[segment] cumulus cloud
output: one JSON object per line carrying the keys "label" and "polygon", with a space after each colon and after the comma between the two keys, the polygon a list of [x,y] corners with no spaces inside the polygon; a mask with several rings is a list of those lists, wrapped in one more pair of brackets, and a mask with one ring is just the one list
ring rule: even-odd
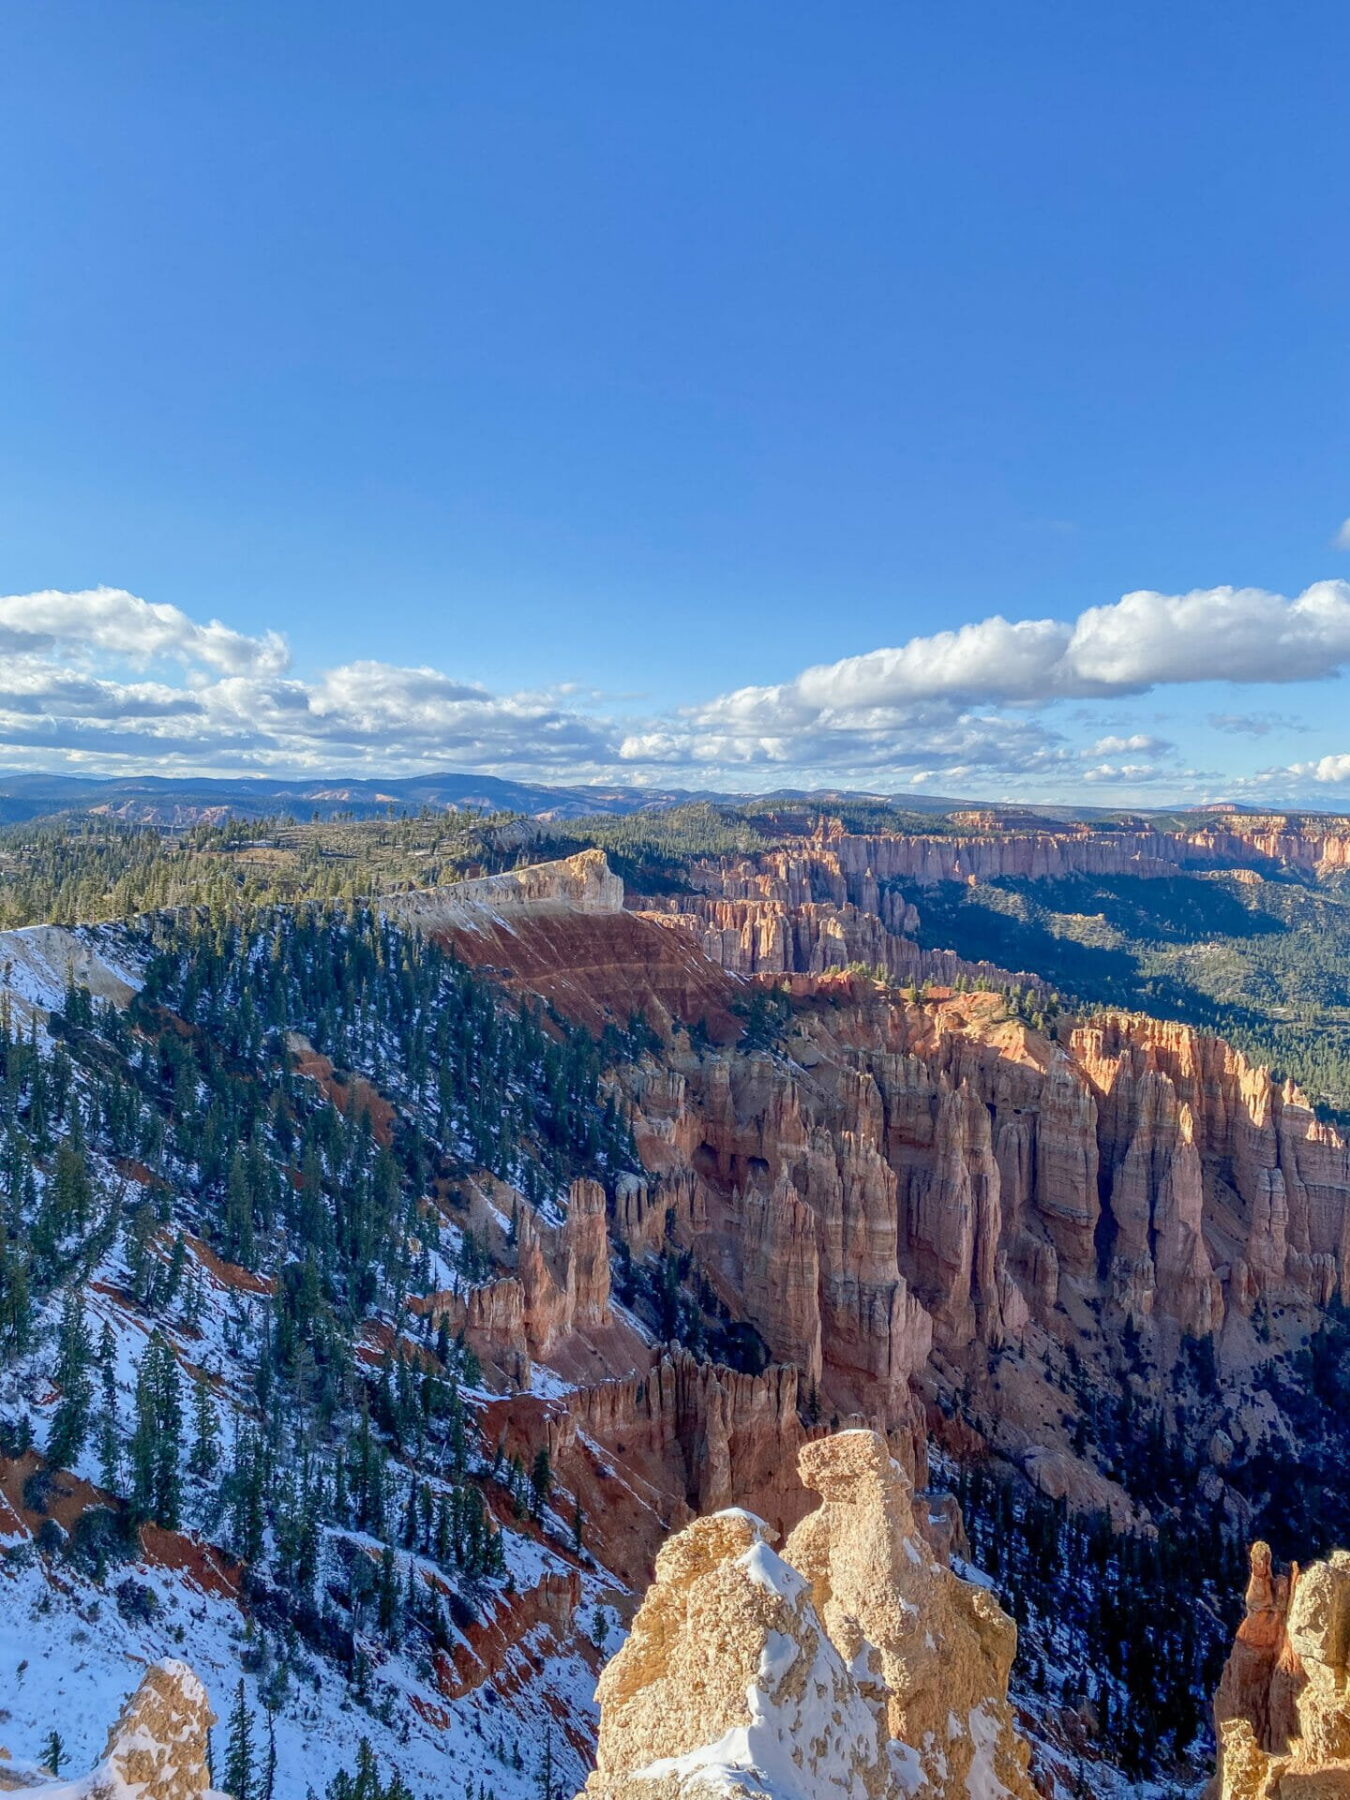
{"label": "cumulus cloud", "polygon": [[[452,764],[534,768],[555,773],[614,765],[618,751],[612,728],[549,694],[498,695],[429,667],[404,668],[373,660],[352,661],[306,681],[290,674],[286,643],[276,632],[253,638],[214,621],[202,626],[173,605],[154,605],[122,590],[104,587],[75,593],[50,592],[0,598],[0,745],[11,762],[37,750],[60,751],[67,762],[121,767],[266,769],[413,768]],[[179,679],[124,679],[115,671],[168,663],[182,666]]]}
{"label": "cumulus cloud", "polygon": [[1217,680],[1245,683],[1307,680],[1334,673],[1350,656],[1350,582],[1335,580],[1315,583],[1292,601],[1263,589],[1222,587],[1172,596],[1144,590],[1127,594],[1116,604],[1088,609],[1075,623],[1059,678],[1066,683],[1099,684],[1098,691],[1139,692],[1159,684]]}
{"label": "cumulus cloud", "polygon": [[0,596],[0,648],[19,654],[48,651],[85,655],[96,652],[119,656],[139,665],[164,657],[229,672],[269,673],[285,668],[289,657],[283,637],[273,631],[255,639],[214,621],[200,626],[174,605],[150,603],[126,591],[103,586],[76,592],[50,590],[19,596]]}
{"label": "cumulus cloud", "polygon": [[[1068,698],[1095,699],[1139,695],[1157,686],[1221,680],[1236,683],[1290,682],[1334,675],[1350,658],[1350,582],[1324,580],[1292,599],[1260,588],[1221,587],[1171,595],[1142,589],[1112,604],[1087,609],[1074,621],[1009,621],[1000,615],[805,670],[787,682],[739,688],[686,711],[680,727],[664,733],[665,759],[698,761],[711,746],[722,759],[789,761],[800,753],[846,755],[848,744],[868,762],[879,746],[902,748],[909,736],[969,728],[973,709],[993,706],[1026,711]],[[1101,754],[1166,752],[1161,741],[1126,736]]]}
{"label": "cumulus cloud", "polygon": [[1151,756],[1161,756],[1171,752],[1174,746],[1167,741],[1142,733],[1127,736],[1115,735],[1104,736],[1082,750],[1082,756],[1107,756],[1133,753]]}
{"label": "cumulus cloud", "polygon": [[1262,772],[1265,777],[1287,777],[1299,781],[1309,781],[1326,785],[1343,785],[1350,781],[1350,753],[1327,754],[1318,759],[1293,764],[1284,769]]}
{"label": "cumulus cloud", "polygon": [[1050,620],[1011,622],[999,616],[806,670],[787,684],[736,689],[694,713],[705,726],[729,725],[743,730],[798,725],[825,714],[854,717],[927,701],[1027,705],[1062,699],[1138,694],[1160,684],[1222,680],[1241,683],[1297,681],[1333,674],[1350,658],[1350,582],[1317,582],[1293,600],[1263,589],[1222,587],[1171,595],[1140,589],[1112,604],[1087,609],[1073,623]]}
{"label": "cumulus cloud", "polygon": [[[988,618],[805,670],[783,683],[739,688],[663,715],[618,717],[588,688],[500,694],[436,668],[359,658],[308,676],[292,670],[285,640],[272,631],[256,637],[111,587],[0,598],[0,751],[10,763],[54,751],[79,767],[384,772],[456,767],[558,778],[669,779],[682,769],[699,786],[788,780],[822,785],[991,781],[1008,784],[1132,783],[1180,779],[1171,742],[1130,727],[1125,709],[1095,721],[1114,729],[1090,742],[1088,717],[1065,712],[1077,744],[1042,716],[1054,701],[1130,697],[1156,686],[1222,679],[1234,683],[1304,680],[1334,674],[1350,659],[1350,583],[1326,580],[1292,599],[1260,589],[1223,587],[1173,595],[1141,590],[1068,621]],[[1211,715],[1216,728],[1261,734],[1264,715]]]}

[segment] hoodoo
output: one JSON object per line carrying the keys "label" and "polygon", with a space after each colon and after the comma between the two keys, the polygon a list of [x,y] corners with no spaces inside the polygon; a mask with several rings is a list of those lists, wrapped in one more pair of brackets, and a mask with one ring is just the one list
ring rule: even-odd
{"label": "hoodoo", "polygon": [[776,1553],[765,1522],[737,1508],[697,1520],[665,1545],[630,1637],[601,1677],[598,1765],[586,1788],[590,1800],[692,1800],[715,1793],[789,1800],[966,1800],[1031,1799],[1027,1747],[1014,1728],[1006,1690],[1017,1630],[988,1591],[939,1564],[915,1526],[909,1482],[879,1433],[853,1429],[803,1446],[798,1460],[802,1481],[823,1498]]}
{"label": "hoodoo", "polygon": [[1350,1569],[1350,1552],[1340,1550],[1300,1571],[1296,1564],[1285,1574],[1275,1572],[1268,1544],[1259,1542],[1252,1546],[1245,1612],[1216,1697],[1215,1722],[1219,1756],[1217,1800],[1327,1800],[1350,1794]]}

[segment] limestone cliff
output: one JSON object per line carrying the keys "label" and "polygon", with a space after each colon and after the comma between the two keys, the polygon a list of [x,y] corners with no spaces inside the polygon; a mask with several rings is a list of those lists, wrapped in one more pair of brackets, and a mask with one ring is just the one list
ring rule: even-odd
{"label": "limestone cliff", "polygon": [[729,1794],[787,1800],[965,1800],[1030,1799],[1027,1747],[1015,1732],[1006,1694],[1016,1630],[987,1591],[961,1580],[935,1561],[915,1528],[908,1483],[879,1435],[853,1430],[806,1446],[800,1457],[802,1480],[824,1497],[775,1554],[770,1527],[741,1510],[700,1518],[666,1545],[628,1641],[601,1677],[597,1767],[585,1790],[596,1800],[694,1800],[694,1796]]}
{"label": "limestone cliff", "polygon": [[615,914],[623,908],[624,887],[599,850],[589,850],[559,861],[534,864],[523,868],[437,888],[414,890],[384,897],[384,910],[421,929],[454,927],[470,930],[489,928],[494,919],[526,909],[534,915],[548,908],[590,914]]}

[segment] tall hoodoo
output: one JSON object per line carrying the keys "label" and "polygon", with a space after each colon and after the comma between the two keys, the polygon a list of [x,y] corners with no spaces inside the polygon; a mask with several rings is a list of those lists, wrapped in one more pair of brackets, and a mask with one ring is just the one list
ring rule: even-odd
{"label": "tall hoodoo", "polygon": [[876,1432],[856,1429],[804,1445],[798,1460],[803,1483],[822,1495],[823,1504],[794,1529],[785,1546],[785,1559],[805,1575],[830,1638],[852,1669],[868,1671],[859,1685],[879,1711],[885,1735],[915,1752],[923,1774],[919,1791],[936,1797],[998,1794],[1030,1795],[1026,1747],[1015,1733],[1007,1698],[1008,1677],[1016,1647],[1016,1627],[987,1589],[961,1579],[935,1559],[915,1525],[909,1481]]}
{"label": "tall hoodoo", "polygon": [[602,1715],[595,1770],[585,1790],[592,1800],[708,1800],[713,1796],[758,1800],[879,1800],[891,1792],[879,1724],[812,1607],[807,1582],[769,1547],[769,1528],[746,1512],[732,1510],[700,1518],[668,1542],[657,1559],[655,1578],[624,1647],[603,1673],[598,1691]]}
{"label": "tall hoodoo", "polygon": [[1218,1800],[1300,1800],[1350,1793],[1350,1552],[1341,1551],[1300,1571],[1296,1564],[1286,1576],[1275,1573],[1267,1544],[1253,1545],[1245,1612],[1214,1703],[1219,1753]]}
{"label": "tall hoodoo", "polygon": [[1006,1693],[1016,1629],[986,1590],[961,1580],[937,1562],[914,1525],[909,1482],[878,1433],[855,1429],[802,1447],[801,1478],[824,1502],[793,1531],[780,1556],[770,1548],[770,1528],[741,1510],[700,1519],[666,1544],[628,1642],[601,1676],[598,1765],[586,1788],[591,1800],[685,1800],[727,1793],[766,1800],[965,1800],[1031,1800],[1027,1748],[1015,1731]]}

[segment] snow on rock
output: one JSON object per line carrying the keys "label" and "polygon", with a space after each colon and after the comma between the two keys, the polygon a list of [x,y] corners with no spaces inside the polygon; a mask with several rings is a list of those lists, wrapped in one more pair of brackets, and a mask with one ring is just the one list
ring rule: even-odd
{"label": "snow on rock", "polygon": [[[161,1330],[182,1372],[181,1397],[190,1406],[188,1378],[201,1374],[216,1412],[225,1462],[211,1478],[190,1478],[184,1430],[181,1532],[150,1526],[113,1548],[106,1569],[69,1550],[84,1514],[103,1510],[120,1519],[122,1484],[104,1474],[98,1430],[90,1430],[67,1470],[48,1470],[41,1458],[60,1396],[52,1378],[63,1292],[41,1297],[27,1350],[0,1363],[0,1422],[30,1429],[35,1449],[0,1460],[0,1792],[34,1788],[50,1800],[87,1800],[96,1791],[127,1800],[160,1800],[143,1775],[116,1776],[108,1768],[107,1727],[146,1668],[181,1655],[190,1660],[211,1711],[226,1718],[241,1684],[254,1731],[275,1742],[274,1800],[308,1800],[354,1764],[360,1739],[368,1739],[383,1774],[398,1773],[417,1800],[532,1800],[545,1753],[560,1784],[577,1785],[589,1763],[597,1652],[573,1614],[593,1621],[618,1589],[608,1572],[569,1553],[567,1529],[546,1514],[545,1529],[507,1518],[501,1532],[505,1571],[455,1589],[452,1654],[426,1655],[417,1636],[390,1643],[333,1591],[361,1549],[373,1564],[384,1543],[326,1524],[320,1528],[316,1600],[338,1636],[301,1635],[273,1602],[266,1556],[250,1577],[216,1547],[228,1533],[228,1459],[256,1417],[255,1358],[268,1315],[271,1279],[223,1261],[198,1234],[201,1219],[170,1168],[163,1182],[91,1148],[88,1161],[102,1217],[132,1213],[144,1188],[170,1213],[151,1241],[150,1256],[165,1267],[181,1234],[185,1261],[177,1298],[146,1306],[135,1297],[126,1230],[111,1231],[101,1257],[80,1274],[85,1317],[101,1358],[94,1403],[124,1448],[135,1424],[135,1383],[152,1327]],[[132,926],[42,926],[0,933],[0,1002],[17,1030],[45,1036],[46,1014],[63,1007],[72,981],[120,1008],[141,988],[150,947]],[[446,1583],[420,1556],[399,1552],[399,1585]],[[73,1784],[42,1769],[51,1731],[63,1740],[63,1769],[96,1771]],[[491,1396],[463,1386],[472,1439],[474,1415]],[[473,1473],[490,1498],[497,1490],[475,1446]],[[410,1485],[399,1469],[390,1509],[402,1511]],[[434,1467],[423,1471],[435,1497],[448,1485]],[[540,1383],[565,1394],[568,1384],[545,1370]]]}
{"label": "snow on rock", "polygon": [[[292,1673],[283,1695],[276,1689],[282,1662],[233,1597],[201,1590],[189,1570],[167,1569],[142,1560],[112,1571],[103,1588],[79,1576],[70,1564],[50,1568],[29,1543],[0,1558],[0,1744],[12,1754],[8,1765],[48,1800],[91,1800],[87,1786],[66,1794],[42,1780],[41,1765],[47,1736],[54,1727],[63,1739],[69,1768],[103,1763],[108,1726],[146,1666],[175,1653],[188,1657],[214,1714],[227,1719],[241,1678],[259,1746],[269,1699],[277,1754],[275,1800],[322,1796],[335,1775],[353,1767],[360,1738],[368,1738],[383,1773],[398,1772],[418,1800],[455,1800],[481,1789],[500,1800],[536,1800],[539,1759],[546,1733],[564,1718],[584,1730],[594,1718],[594,1675],[585,1657],[540,1629],[513,1652],[519,1669],[506,1693],[490,1682],[457,1700],[448,1700],[431,1674],[394,1655],[370,1671],[365,1700],[329,1661],[301,1651],[290,1658]],[[559,1779],[579,1779],[586,1765],[566,1734],[558,1732],[552,1749]],[[128,1575],[151,1603],[123,1610],[117,1590]],[[218,1774],[227,1738],[222,1724],[213,1733]],[[0,1760],[0,1795],[5,1795],[5,1760]],[[599,1596],[598,1582],[587,1591],[592,1604]]]}
{"label": "snow on rock", "polygon": [[745,1511],[722,1512],[697,1521],[665,1545],[629,1638],[601,1677],[597,1768],[587,1785],[586,1800],[943,1800],[1032,1800],[1027,1748],[1014,1729],[1006,1690],[1016,1631],[986,1590],[961,1580],[934,1559],[914,1530],[909,1484],[878,1433],[850,1430],[806,1445],[799,1454],[802,1478],[824,1502],[795,1529],[780,1556],[771,1546],[769,1528]]}
{"label": "snow on rock", "polygon": [[379,904],[393,917],[417,930],[441,931],[451,929],[482,931],[504,924],[509,926],[512,915],[526,909],[533,914],[550,908],[595,914],[620,914],[624,905],[623,881],[610,868],[602,850],[586,850],[568,858],[430,889],[419,889],[385,896]]}
{"label": "snow on rock", "polygon": [[125,1005],[142,983],[143,954],[129,931],[119,926],[69,928],[57,925],[37,925],[0,932],[0,994],[7,995],[18,1020],[23,1022],[60,1006],[72,982],[117,1005]]}
{"label": "snow on rock", "polygon": [[89,1775],[68,1784],[45,1779],[34,1785],[5,1790],[35,1800],[168,1800],[204,1800],[213,1792],[208,1769],[208,1732],[215,1720],[202,1685],[191,1668],[177,1659],[166,1659],[151,1665],[111,1728],[102,1759]]}
{"label": "snow on rock", "polygon": [[602,1717],[597,1769],[586,1790],[598,1800],[693,1800],[693,1796],[772,1796],[774,1800],[877,1800],[883,1792],[883,1749],[876,1720],[813,1611],[804,1579],[768,1545],[768,1527],[744,1512],[730,1511],[697,1520],[664,1547],[657,1559],[656,1578],[624,1647],[604,1671],[599,1688]]}

